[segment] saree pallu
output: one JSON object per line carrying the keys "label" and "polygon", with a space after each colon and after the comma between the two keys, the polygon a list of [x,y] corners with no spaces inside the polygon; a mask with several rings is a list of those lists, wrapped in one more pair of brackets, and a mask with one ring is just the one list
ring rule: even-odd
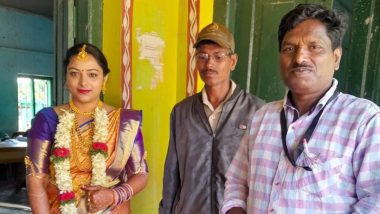
{"label": "saree pallu", "polygon": [[[108,113],[109,122],[107,143],[108,149],[108,156],[106,160],[107,171],[106,169],[108,185],[110,187],[126,182],[131,175],[148,172],[146,161],[146,153],[144,149],[141,127],[142,116],[141,111],[117,109]],[[53,165],[49,159],[54,142],[54,138],[58,121],[58,116],[53,108],[45,108],[38,113],[35,118],[31,129],[28,135],[28,143],[26,160],[26,166],[27,174],[42,173],[47,173],[50,177],[50,182],[47,189],[48,196],[51,209],[51,213],[60,213],[59,208],[59,191],[55,183],[55,171]],[[73,188],[75,195],[79,212],[86,212],[83,203],[78,203],[85,198],[85,193],[80,187],[86,184],[90,184],[91,180],[91,164],[90,149],[92,141],[92,120],[85,122],[79,126],[79,133],[75,129],[71,130],[71,147],[70,170],[73,182]],[[114,210],[118,210],[122,207],[129,209],[129,201],[116,206]]]}

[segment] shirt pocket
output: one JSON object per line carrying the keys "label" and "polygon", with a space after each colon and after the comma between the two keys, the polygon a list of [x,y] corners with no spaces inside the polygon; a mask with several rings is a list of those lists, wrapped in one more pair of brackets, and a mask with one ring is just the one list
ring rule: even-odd
{"label": "shirt pocket", "polygon": [[235,121],[235,123],[233,123],[231,129],[233,130],[232,132],[235,136],[241,138],[243,134],[244,135],[247,130],[247,125],[246,121]]}
{"label": "shirt pocket", "polygon": [[235,154],[238,149],[241,142],[246,131],[246,127],[242,129],[243,128],[239,128],[239,124],[233,124],[235,125],[229,127],[231,128],[227,131],[223,131],[223,136],[221,139],[220,147],[219,149],[221,154],[220,157],[222,157],[224,163],[225,161],[229,165],[235,155]]}
{"label": "shirt pocket", "polygon": [[308,171],[300,167],[296,167],[295,171],[293,187],[302,192],[307,193],[311,196],[320,197],[318,198],[324,197],[338,193],[338,184],[340,181],[341,172],[343,164],[342,158],[338,157],[333,158],[329,158],[322,162],[317,163],[312,167],[312,171]]}

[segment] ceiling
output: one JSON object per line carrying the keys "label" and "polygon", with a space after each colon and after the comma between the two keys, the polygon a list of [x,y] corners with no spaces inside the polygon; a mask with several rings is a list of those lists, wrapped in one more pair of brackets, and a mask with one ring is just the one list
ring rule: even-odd
{"label": "ceiling", "polygon": [[0,5],[8,7],[14,8],[36,14],[41,15],[50,19],[53,19],[53,0],[0,0]]}

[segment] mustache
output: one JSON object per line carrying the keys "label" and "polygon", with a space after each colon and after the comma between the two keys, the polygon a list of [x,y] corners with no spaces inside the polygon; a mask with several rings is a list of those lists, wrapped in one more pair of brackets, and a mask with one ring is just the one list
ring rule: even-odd
{"label": "mustache", "polygon": [[202,72],[200,73],[211,72],[218,72],[216,70],[210,69],[206,69],[199,72]]}
{"label": "mustache", "polygon": [[290,67],[293,69],[306,68],[313,68],[313,66],[306,63],[307,62],[304,62],[300,63],[292,63],[294,64]]}

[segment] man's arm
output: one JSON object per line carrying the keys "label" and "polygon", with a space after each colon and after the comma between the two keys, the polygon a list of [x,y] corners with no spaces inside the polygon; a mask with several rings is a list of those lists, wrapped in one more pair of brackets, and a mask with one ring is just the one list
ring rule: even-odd
{"label": "man's arm", "polygon": [[247,134],[243,138],[239,148],[227,172],[226,177],[227,179],[225,184],[224,201],[221,209],[221,213],[235,214],[242,213],[246,213],[246,204],[248,193],[248,183],[249,163],[248,138]]}
{"label": "man's arm", "polygon": [[234,207],[230,209],[229,209],[226,214],[246,214],[246,212],[243,208],[239,207]]}
{"label": "man's arm", "polygon": [[362,133],[360,141],[354,153],[353,162],[353,168],[356,178],[356,193],[359,200],[353,207],[355,213],[377,213],[380,209],[380,139],[380,114],[377,113],[366,123],[361,126],[359,131]]}
{"label": "man's arm", "polygon": [[168,149],[165,163],[164,172],[163,186],[162,199],[159,206],[159,214],[169,214],[173,212],[173,206],[180,182],[178,164],[177,151],[175,141],[175,117],[173,112],[171,113],[170,132],[170,137]]}

